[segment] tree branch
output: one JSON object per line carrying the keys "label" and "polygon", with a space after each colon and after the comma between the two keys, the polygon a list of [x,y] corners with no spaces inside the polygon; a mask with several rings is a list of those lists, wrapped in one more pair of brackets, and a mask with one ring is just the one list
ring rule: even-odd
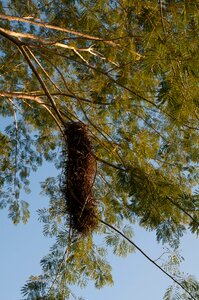
{"label": "tree branch", "polygon": [[57,85],[56,85],[47,72],[43,67],[39,60],[37,59],[33,52],[29,49],[28,50],[30,54],[34,60],[39,66],[42,70],[44,74],[45,74],[48,79],[52,84],[55,88],[56,89],[61,93],[61,91]]}
{"label": "tree branch", "polygon": [[[24,38],[33,40],[38,42],[43,45],[48,46],[54,46],[63,48],[67,49],[72,50],[82,59],[82,56],[78,53],[81,52],[88,52],[93,55],[96,56],[103,58],[104,58],[101,54],[96,51],[91,47],[85,48],[75,48],[74,46],[70,46],[65,44],[54,41],[50,41],[43,38],[44,37],[39,37],[35,35],[28,33],[22,33],[9,30],[5,29],[0,27],[1,31],[2,31],[7,34],[16,38]],[[29,43],[22,43],[21,41],[22,44],[29,45]],[[86,60],[84,59],[82,60],[84,61]]]}
{"label": "tree branch", "polygon": [[171,279],[187,293],[191,298],[192,299],[197,300],[188,290],[187,288],[186,288],[178,281],[171,275],[167,272],[159,265],[153,260],[138,246],[131,240],[129,238],[116,228],[105,221],[99,219],[99,221],[116,232],[120,235],[130,243],[148,260],[159,269],[168,277]]}
{"label": "tree branch", "polygon": [[151,100],[141,95],[136,91],[135,91],[119,82],[112,77],[106,72],[101,69],[97,69],[97,68],[87,63],[81,62],[76,60],[61,53],[53,51],[49,49],[47,49],[48,52],[58,56],[66,58],[72,61],[80,64],[95,71],[96,72],[101,74],[108,78],[109,80],[118,86],[125,90],[126,90],[135,96],[139,98],[139,99],[144,101],[152,105],[157,108],[159,107]]}
{"label": "tree branch", "polygon": [[89,35],[65,28],[62,28],[57,26],[51,25],[43,21],[39,22],[38,21],[30,20],[30,18],[23,18],[15,16],[6,15],[0,14],[0,19],[2,19],[12,21],[16,21],[23,22],[46,28],[58,31],[67,33],[78,36],[85,39],[97,41],[101,41],[112,46],[118,46],[111,40],[107,40],[103,38],[98,37]]}
{"label": "tree branch", "polygon": [[[28,54],[27,53],[25,46],[18,46],[21,52],[25,58],[28,64],[32,71],[35,75],[39,82],[46,95],[50,102],[52,106],[52,107],[56,113],[61,122],[64,127],[65,123],[58,109],[57,108],[53,98],[52,97],[46,85],[39,74],[36,69],[32,63],[30,58]],[[62,129],[62,133],[64,137],[64,133]]]}
{"label": "tree branch", "polygon": [[[42,103],[42,99],[39,97],[46,97],[46,94],[39,91],[30,91],[29,93],[25,92],[11,92],[0,90],[0,96],[12,97],[16,98],[27,99],[35,101],[39,98]],[[90,100],[76,95],[63,92],[54,92],[50,94],[53,96],[63,96],[72,98],[78,100],[94,105],[111,105],[111,103],[101,102],[93,102]],[[44,104],[48,105],[47,103]]]}
{"label": "tree branch", "polygon": [[199,225],[199,222],[191,216],[191,214],[186,211],[181,205],[173,201],[173,199],[171,197],[167,196],[166,198],[168,199],[170,203],[171,203],[179,209],[185,214],[193,221],[197,224]]}
{"label": "tree branch", "polygon": [[14,98],[30,100],[34,101],[43,106],[48,112],[54,120],[58,127],[60,131],[61,132],[62,132],[62,128],[59,122],[52,112],[49,108],[48,106],[52,107],[52,106],[44,102],[37,96],[32,96],[26,95],[22,93],[19,93],[5,92],[0,91],[0,97],[14,97]]}
{"label": "tree branch", "polygon": [[[57,108],[53,98],[52,97],[47,87],[41,77],[37,71],[30,58],[26,50],[25,46],[23,46],[22,42],[12,36],[9,35],[4,29],[0,28],[0,34],[13,43],[18,47],[20,51],[23,55],[33,73],[34,73],[40,84],[50,102],[53,108],[61,122],[64,127],[65,123],[58,109]],[[61,132],[63,135],[64,137],[64,133],[60,126]]]}
{"label": "tree branch", "polygon": [[[98,57],[111,63],[117,66],[119,66],[114,62],[109,60],[103,56],[104,55],[94,49],[93,45],[92,45],[87,48],[77,48],[74,46],[72,46],[58,42],[59,41],[54,41],[46,39],[43,38],[29,33],[25,33],[17,32],[12,30],[8,30],[1,27],[0,29],[5,33],[11,36],[21,39],[21,38],[26,39],[30,39],[34,41],[39,42],[40,45],[47,46],[53,46],[71,50],[80,57],[80,58],[84,63],[88,64],[88,62],[80,53],[80,52],[84,52],[91,53],[89,54]],[[34,46],[36,45],[30,42],[21,41],[22,44],[27,46],[34,45]]]}

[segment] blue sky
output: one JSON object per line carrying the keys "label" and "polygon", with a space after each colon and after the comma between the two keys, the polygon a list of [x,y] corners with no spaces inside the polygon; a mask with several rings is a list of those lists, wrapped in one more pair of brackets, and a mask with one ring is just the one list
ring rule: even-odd
{"label": "blue sky", "polygon": [[[39,262],[42,257],[48,253],[49,247],[53,244],[52,240],[43,236],[42,231],[42,224],[38,222],[38,216],[36,212],[37,209],[48,205],[48,199],[40,195],[40,186],[39,182],[44,181],[47,176],[53,176],[55,171],[52,165],[46,163],[37,173],[33,173],[31,177],[31,187],[32,191],[30,195],[26,195],[26,200],[30,202],[31,216],[27,225],[20,224],[15,227],[7,217],[7,211],[0,211],[0,238],[1,242],[0,269],[0,299],[5,300],[19,300],[23,298],[20,295],[20,289],[30,275],[36,275],[40,274],[41,270]],[[155,300],[161,300],[167,287],[172,283],[164,274],[142,256],[139,252],[130,255],[126,258],[120,258],[110,255],[109,259],[113,269],[113,277],[115,283],[113,287],[106,287],[100,290],[96,290],[91,283],[88,288],[80,290],[73,287],[74,294],[81,295],[87,300],[104,300],[108,299],[121,300],[127,300],[131,299],[142,300],[150,299]],[[190,233],[182,239],[181,252],[185,259],[181,268],[186,273],[194,274],[199,280],[199,262],[198,258],[199,242]],[[135,236],[133,240],[137,244],[153,259],[158,258],[164,251],[161,245],[157,245],[154,234],[134,226]]]}

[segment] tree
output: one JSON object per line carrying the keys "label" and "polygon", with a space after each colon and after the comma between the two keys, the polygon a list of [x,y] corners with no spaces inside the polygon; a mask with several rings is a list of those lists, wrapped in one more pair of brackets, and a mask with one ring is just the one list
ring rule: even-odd
{"label": "tree", "polygon": [[[2,118],[7,118],[11,123],[0,134],[1,153],[0,174],[0,206],[9,208],[9,216],[15,225],[22,220],[25,224],[29,216],[28,203],[19,199],[21,188],[29,193],[29,174],[40,166],[45,159],[53,162],[61,172],[58,178],[49,177],[42,185],[43,192],[50,197],[49,208],[39,210],[40,219],[44,222],[44,235],[56,236],[57,241],[49,255],[42,259],[43,274],[39,276],[31,276],[22,290],[25,299],[67,299],[70,295],[70,284],[85,285],[88,280],[93,280],[97,288],[112,283],[111,267],[106,260],[106,249],[98,246],[93,237],[97,234],[103,235],[115,254],[124,256],[136,248],[149,258],[141,249],[130,240],[132,234],[131,223],[137,222],[147,230],[155,230],[158,242],[167,243],[177,251],[181,237],[187,229],[198,235],[198,196],[197,192],[198,174],[197,166],[198,156],[198,122],[199,118],[198,85],[199,68],[198,49],[198,5],[196,1],[129,1],[63,1],[43,1],[23,3],[16,1],[9,1],[1,4],[1,74],[0,109]],[[66,200],[62,192],[65,178],[61,170],[66,168],[67,155],[65,149],[67,142],[66,128],[68,123],[77,121],[87,124],[92,140],[93,147],[92,156],[97,160],[97,172],[93,191],[98,202],[98,226],[94,231],[84,236],[71,229],[69,216],[64,209]],[[151,261],[175,281],[182,289],[181,299],[197,298],[198,283],[192,278],[175,277],[172,273],[172,265],[168,270]],[[165,299],[171,299],[172,293],[171,287],[165,294]],[[88,255],[83,255],[85,247]],[[175,297],[179,297],[180,289]]]}

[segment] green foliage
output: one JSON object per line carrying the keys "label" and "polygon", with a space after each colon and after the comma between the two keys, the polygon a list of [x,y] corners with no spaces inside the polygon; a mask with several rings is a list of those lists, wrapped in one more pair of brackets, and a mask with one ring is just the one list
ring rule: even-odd
{"label": "green foliage", "polygon": [[[174,285],[167,288],[167,290],[164,296],[164,300],[183,300],[187,300],[191,299],[190,296],[180,290],[179,287]],[[194,277],[190,276],[189,277],[182,281],[182,285],[186,287],[195,298],[196,299],[198,299],[199,293],[199,286],[198,282]]]}
{"label": "green foliage", "polygon": [[[199,8],[197,1],[151,1],[124,0],[120,3],[114,0],[92,1],[55,0],[29,1],[7,1],[6,9],[1,2],[0,10],[2,14],[25,19],[12,20],[4,16],[0,20],[1,74],[0,107],[1,119],[9,125],[1,128],[0,135],[1,158],[0,163],[0,208],[8,207],[8,214],[15,225],[21,221],[26,223],[29,216],[28,203],[20,199],[22,190],[29,194],[29,175],[39,167],[45,160],[53,162],[60,172],[57,178],[48,177],[42,184],[43,193],[49,197],[49,207],[39,209],[39,218],[44,224],[44,235],[55,238],[56,242],[49,254],[42,259],[43,274],[31,277],[21,291],[26,299],[67,299],[71,296],[70,285],[85,286],[91,279],[97,288],[112,283],[111,268],[107,261],[106,251],[95,242],[95,234],[84,239],[74,235],[70,228],[70,217],[64,213],[65,203],[61,192],[63,179],[61,172],[63,163],[67,158],[63,150],[66,137],[62,136],[66,122],[79,120],[88,124],[93,144],[93,152],[98,162],[98,170],[93,190],[99,206],[99,218],[118,228],[128,237],[132,238],[131,224],[137,222],[147,230],[156,230],[157,241],[168,244],[174,249],[178,248],[182,235],[188,230],[198,235],[198,195],[195,191],[198,184],[198,136],[199,104],[198,100],[199,56],[198,14]],[[102,236],[115,254],[125,256],[134,250],[126,241],[120,238],[118,234],[109,231],[100,223],[95,233]],[[187,297],[173,287],[166,290],[165,299]],[[187,289],[196,296],[196,283]],[[170,264],[168,270],[173,270]],[[55,284],[50,287],[52,280]]]}
{"label": "green foliage", "polygon": [[[13,201],[9,208],[9,216],[12,220],[15,225],[19,223],[20,219],[22,219],[23,223],[27,223],[29,216],[30,213],[28,208],[29,206],[30,205],[26,202],[21,200],[20,202],[16,201]],[[19,215],[22,214],[22,217]]]}
{"label": "green foliage", "polygon": [[[164,295],[164,300],[168,300],[189,299],[198,299],[199,293],[199,285],[198,281],[194,277],[184,273],[180,271],[179,266],[180,268],[180,264],[184,259],[179,253],[178,251],[168,251],[168,257],[166,262],[163,266],[165,270],[169,270],[172,275],[173,273],[180,283],[190,294],[185,293],[178,285],[174,283],[174,284],[168,287]],[[192,297],[189,296],[192,295]]]}
{"label": "green foliage", "polygon": [[[69,241],[69,237],[66,231],[62,235],[60,234],[56,242],[52,247],[50,253],[41,260],[41,264],[44,274],[45,275],[31,277],[27,282],[22,289],[23,296],[29,296],[24,299],[32,299],[35,292],[37,297],[45,296],[48,300],[48,296],[56,294],[57,296],[59,293],[66,298],[63,299],[68,299],[71,294],[70,285],[77,285],[84,288],[89,280],[93,280],[96,288],[100,288],[107,284],[112,284],[113,282],[111,274],[111,267],[104,258],[107,250],[92,243],[91,238],[80,240],[76,237],[75,237]],[[54,285],[48,280],[51,278],[55,278]],[[67,252],[64,250],[68,242]]]}
{"label": "green foliage", "polygon": [[[113,253],[116,255],[124,257],[128,255],[130,253],[135,251],[134,247],[127,241],[122,238],[122,237],[117,234],[119,233],[113,233],[111,232],[110,234],[109,232],[105,238],[107,246],[111,246],[113,249]],[[131,227],[127,226],[125,226],[122,231],[122,232],[126,237],[131,238],[132,238],[132,234],[133,235]]]}

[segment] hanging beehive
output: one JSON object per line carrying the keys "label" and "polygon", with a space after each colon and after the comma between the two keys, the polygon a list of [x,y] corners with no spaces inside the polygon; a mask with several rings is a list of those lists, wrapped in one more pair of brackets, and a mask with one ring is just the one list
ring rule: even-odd
{"label": "hanging beehive", "polygon": [[66,165],[64,169],[65,185],[64,193],[64,197],[66,202],[66,210],[69,215],[70,222],[70,226],[78,232],[83,234],[87,234],[97,227],[97,222],[97,207],[96,200],[93,195],[92,190],[95,178],[96,172],[96,161],[92,154],[92,146],[90,137],[88,131],[88,127],[84,124],[80,122],[73,122],[68,124],[66,131],[65,131],[67,139],[67,156]]}

